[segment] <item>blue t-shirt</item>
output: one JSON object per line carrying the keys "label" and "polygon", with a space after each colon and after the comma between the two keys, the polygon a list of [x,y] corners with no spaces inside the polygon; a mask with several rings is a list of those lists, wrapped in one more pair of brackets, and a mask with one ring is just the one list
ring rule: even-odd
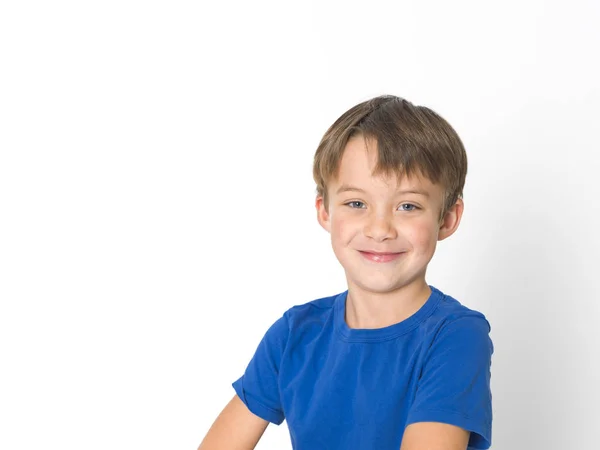
{"label": "blue t-shirt", "polygon": [[455,299],[430,286],[432,292],[426,303],[412,316],[396,324],[380,329],[350,329],[345,322],[345,307],[347,292],[292,307],[270,327],[260,343],[243,376],[233,383],[235,391],[252,413],[279,426],[286,419],[294,450],[370,450],[399,450],[405,427],[414,422],[441,422],[458,426],[471,432],[468,449],[487,449],[491,446],[492,432],[491,358],[494,350],[489,334],[491,327],[483,314],[465,307]]}

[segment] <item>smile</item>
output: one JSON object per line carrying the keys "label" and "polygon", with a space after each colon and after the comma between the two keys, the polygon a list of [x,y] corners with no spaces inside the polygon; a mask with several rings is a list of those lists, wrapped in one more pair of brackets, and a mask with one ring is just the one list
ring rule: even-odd
{"label": "smile", "polygon": [[367,260],[379,263],[384,263],[393,261],[399,258],[403,253],[378,253],[359,251],[362,256]]}

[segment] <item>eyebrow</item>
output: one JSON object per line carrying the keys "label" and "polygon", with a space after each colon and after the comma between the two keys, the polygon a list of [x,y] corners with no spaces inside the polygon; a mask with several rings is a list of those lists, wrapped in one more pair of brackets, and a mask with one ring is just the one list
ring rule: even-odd
{"label": "eyebrow", "polygon": [[[336,192],[336,194],[341,194],[339,193],[350,191],[354,191],[366,194],[366,191],[360,188],[354,186],[343,184]],[[425,191],[421,190],[413,189],[408,189],[404,190],[400,190],[396,192],[399,194],[414,194],[421,195],[428,198],[429,197],[429,193]]]}

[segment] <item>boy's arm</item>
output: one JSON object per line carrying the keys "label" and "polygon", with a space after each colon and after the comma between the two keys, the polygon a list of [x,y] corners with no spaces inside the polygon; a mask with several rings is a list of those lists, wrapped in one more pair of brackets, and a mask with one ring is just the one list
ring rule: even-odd
{"label": "boy's arm", "polygon": [[407,426],[404,433],[400,450],[419,450],[423,449],[432,450],[463,450],[467,449],[470,432],[462,428],[449,424],[434,422],[421,422],[417,423],[413,423]]}
{"label": "boy's arm", "polygon": [[493,416],[490,384],[491,378],[491,359],[493,352],[493,344],[489,335],[491,327],[483,315],[471,313],[443,324],[436,338],[430,347],[420,376],[414,401],[408,414],[401,450],[425,449],[438,450],[465,450],[469,444],[474,448],[488,449],[491,445],[491,427]]}
{"label": "boy's arm", "polygon": [[236,394],[223,410],[212,425],[204,439],[200,445],[198,450],[250,450],[254,449],[267,427],[269,422],[253,414],[246,406]]}

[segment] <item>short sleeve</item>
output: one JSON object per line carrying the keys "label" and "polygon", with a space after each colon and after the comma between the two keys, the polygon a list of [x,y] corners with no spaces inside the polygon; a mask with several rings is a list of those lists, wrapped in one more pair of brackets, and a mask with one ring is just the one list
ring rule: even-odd
{"label": "short sleeve", "polygon": [[477,316],[465,316],[442,325],[427,354],[418,384],[415,399],[408,414],[406,425],[417,422],[441,422],[461,427],[471,432],[468,449],[487,449],[491,447],[492,433],[492,396],[490,384],[491,378],[491,359],[494,349],[490,336],[491,327],[483,315]]}
{"label": "short sleeve", "polygon": [[284,415],[280,401],[279,386],[279,369],[282,355],[286,345],[289,332],[288,323],[285,314],[271,326],[262,339],[257,348],[254,355],[242,376],[232,384],[237,394],[252,413],[268,421],[278,425],[284,421]]}

